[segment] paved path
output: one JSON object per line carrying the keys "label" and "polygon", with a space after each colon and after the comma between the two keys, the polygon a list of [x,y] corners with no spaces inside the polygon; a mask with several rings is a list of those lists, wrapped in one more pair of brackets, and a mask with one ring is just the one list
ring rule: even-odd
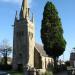
{"label": "paved path", "polygon": [[62,72],[55,75],[68,75],[66,71],[64,72]]}

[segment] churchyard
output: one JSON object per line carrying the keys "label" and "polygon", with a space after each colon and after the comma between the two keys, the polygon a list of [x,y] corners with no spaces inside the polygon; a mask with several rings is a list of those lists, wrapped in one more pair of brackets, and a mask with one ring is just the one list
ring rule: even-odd
{"label": "churchyard", "polygon": [[[75,53],[71,53],[71,59],[67,61],[64,61],[64,55],[63,55],[65,51],[67,42],[65,38],[64,37],[64,30],[62,24],[61,19],[58,12],[55,4],[51,1],[49,1],[45,2],[45,6],[43,7],[43,11],[41,17],[42,15],[41,23],[40,32],[39,36],[40,34],[41,41],[39,45],[39,40],[37,43],[35,36],[38,32],[38,30],[36,34],[37,27],[36,29],[36,26],[35,21],[34,17],[36,14],[35,12],[34,15],[32,10],[27,6],[29,6],[28,1],[30,0],[23,0],[22,3],[20,10],[20,13],[19,11],[15,11],[16,13],[13,19],[14,19],[13,28],[13,32],[12,37],[13,42],[11,43],[14,45],[10,46],[7,42],[9,41],[3,40],[3,41],[0,45],[0,75],[75,75]],[[59,58],[62,54],[63,56],[63,60],[59,59]],[[36,38],[38,36],[37,34]],[[37,18],[36,16],[35,18]],[[70,71],[69,69],[70,67]]]}

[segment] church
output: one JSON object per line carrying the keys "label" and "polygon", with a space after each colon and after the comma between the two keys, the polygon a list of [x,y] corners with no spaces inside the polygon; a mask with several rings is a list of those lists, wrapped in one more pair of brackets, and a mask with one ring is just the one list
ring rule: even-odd
{"label": "church", "polygon": [[47,69],[48,65],[49,64],[53,64],[53,59],[49,57],[48,56],[44,50],[43,47],[43,45],[41,45],[35,42],[35,27],[33,14],[31,18],[30,17],[30,11],[29,13],[30,9],[28,7],[28,0],[23,0],[20,13],[19,14],[19,20],[17,16],[18,16],[17,12],[16,12],[14,24],[13,37],[13,69],[15,69],[27,66],[27,65],[32,68],[39,69]]}

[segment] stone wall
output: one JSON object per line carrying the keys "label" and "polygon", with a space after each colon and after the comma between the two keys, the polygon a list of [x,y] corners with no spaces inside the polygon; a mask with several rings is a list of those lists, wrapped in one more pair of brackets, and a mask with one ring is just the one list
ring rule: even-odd
{"label": "stone wall", "polygon": [[25,69],[24,71],[24,75],[41,75],[45,73],[46,71],[46,69],[41,69],[29,68],[30,69]]}
{"label": "stone wall", "polygon": [[49,64],[53,64],[53,59],[49,57],[46,57],[42,56],[42,69],[47,69]]}
{"label": "stone wall", "polygon": [[34,34],[35,36],[34,31],[34,23],[32,23],[28,18],[27,20],[23,19],[22,20],[18,20],[14,26],[14,31],[13,44],[13,68],[15,69],[16,68],[17,70],[18,64],[28,65],[32,67],[34,67],[34,53],[35,39]]}

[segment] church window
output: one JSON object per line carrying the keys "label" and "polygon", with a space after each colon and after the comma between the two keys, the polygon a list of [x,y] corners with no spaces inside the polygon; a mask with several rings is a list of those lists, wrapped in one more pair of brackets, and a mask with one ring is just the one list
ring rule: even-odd
{"label": "church window", "polygon": [[24,35],[24,32],[22,30],[21,32],[17,32],[17,36],[21,36],[20,37]]}

